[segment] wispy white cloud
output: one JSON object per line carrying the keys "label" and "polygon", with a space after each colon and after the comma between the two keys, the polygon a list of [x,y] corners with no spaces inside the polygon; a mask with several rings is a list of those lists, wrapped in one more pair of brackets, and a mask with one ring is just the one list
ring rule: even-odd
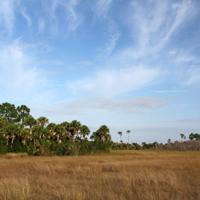
{"label": "wispy white cloud", "polygon": [[[173,33],[175,33],[180,27],[182,25],[193,15],[194,8],[191,0],[184,0],[180,3],[172,4],[172,10],[174,10],[175,19],[174,19],[165,35],[163,41],[161,42],[165,44],[168,40],[169,40]],[[172,16],[173,18],[173,15]]]}
{"label": "wispy white cloud", "polygon": [[107,56],[110,56],[115,49],[119,41],[121,34],[118,28],[116,23],[111,19],[108,19],[109,25],[109,32],[108,30],[109,34],[108,41],[104,50],[105,53],[103,53]]}
{"label": "wispy white cloud", "polygon": [[192,53],[191,53],[189,49],[181,49],[177,50],[170,50],[169,55],[170,59],[172,59],[176,65],[177,64],[183,65],[186,64],[195,64],[200,63],[200,61],[198,57]]}
{"label": "wispy white cloud", "polygon": [[38,20],[38,32],[40,33],[44,32],[46,25],[46,23],[44,19],[40,17]]}
{"label": "wispy white cloud", "polygon": [[96,112],[101,111],[99,112],[116,113],[127,113],[131,114],[140,112],[144,112],[150,110],[158,109],[162,107],[167,105],[166,101],[160,98],[152,97],[137,97],[135,98],[127,99],[123,99],[101,98],[87,98],[76,100],[70,100],[57,104],[50,108],[47,108],[47,112],[57,114],[66,115],[64,116],[71,115],[76,115],[88,113],[92,111],[92,112]]}
{"label": "wispy white cloud", "polygon": [[5,28],[8,33],[11,34],[15,23],[15,6],[17,5],[18,1],[10,0],[2,0],[4,1],[0,1],[0,25],[1,29],[4,29]]}
{"label": "wispy white cloud", "polygon": [[14,92],[15,88],[17,90],[27,89],[28,90],[33,87],[38,83],[38,73],[37,69],[32,66],[32,68],[26,68],[31,64],[28,57],[25,53],[25,49],[24,51],[23,46],[17,43],[14,43],[10,44],[1,46],[0,55],[0,82],[1,88],[13,90]]}
{"label": "wispy white cloud", "polygon": [[29,28],[30,27],[32,26],[32,20],[30,16],[28,15],[27,11],[23,6],[19,6],[20,14],[22,15],[26,22]]}
{"label": "wispy white cloud", "polygon": [[[58,10],[59,9],[64,9],[64,13],[66,18],[66,23],[67,21],[66,27],[69,31],[73,31],[77,29],[80,24],[81,18],[79,14],[76,10],[76,9],[79,4],[80,0],[68,0],[70,1],[62,0],[52,0],[54,1],[50,1],[50,7],[48,4],[48,13],[49,13],[51,18],[53,19],[54,23],[59,21]],[[47,6],[46,4],[43,5]],[[63,19],[62,20],[63,22]]]}
{"label": "wispy white cloud", "polygon": [[111,55],[115,49],[119,41],[121,34],[120,29],[119,31],[118,25],[114,18],[109,15],[109,11],[111,10],[111,5],[112,7],[113,0],[97,0],[95,4],[94,5],[94,10],[93,10],[96,21],[97,19],[96,23],[103,20],[107,29],[106,33],[107,35],[106,41],[104,45],[103,43],[103,47],[100,51],[103,56],[107,57]]}
{"label": "wispy white cloud", "polygon": [[[42,3],[41,10],[40,9],[38,13],[39,13],[38,18],[38,27],[39,33],[42,33],[45,29],[47,24],[50,26],[47,28],[54,30],[54,32],[56,32],[56,28],[60,29],[64,29],[69,31],[73,31],[77,29],[80,24],[81,20],[81,18],[80,14],[76,9],[79,4],[80,0],[50,0],[46,1],[40,2],[37,3],[38,7]],[[33,19],[34,15],[30,14],[27,5],[21,0],[4,0],[0,1],[0,26],[2,30],[3,34],[7,34],[12,35],[14,29],[16,25],[18,19],[18,15],[21,15],[27,23],[27,27],[30,28],[32,25],[33,21],[36,21],[36,18]],[[60,14],[60,9],[64,13],[65,19],[61,19]],[[62,27],[59,25],[62,24]]]}
{"label": "wispy white cloud", "polygon": [[195,47],[190,48],[192,49],[185,49],[171,50],[169,53],[169,58],[171,61],[171,66],[173,63],[174,68],[172,69],[171,70],[171,74],[175,75],[179,86],[186,87],[185,89],[189,86],[193,86],[197,85],[198,86],[200,82],[200,60],[197,53],[193,53],[197,51],[195,51]]}
{"label": "wispy white cloud", "polygon": [[[193,69],[192,65],[199,66],[199,57],[194,55],[194,45],[189,49],[179,49],[177,45],[172,44],[181,32],[189,23],[197,14],[197,10],[194,2],[189,0],[176,1],[176,3],[169,1],[161,1],[157,0],[153,1],[141,1],[131,1],[128,15],[128,22],[130,33],[132,36],[132,43],[130,42],[126,47],[117,49],[109,60],[109,65],[118,66],[124,66],[141,64],[146,65],[145,63],[151,63],[151,60],[158,65],[165,71],[173,77],[174,87],[177,88],[182,85],[194,84],[198,82],[199,78],[197,71]],[[152,68],[152,64],[147,64],[147,68]],[[169,56],[166,51],[171,51]],[[168,83],[165,83],[165,87],[168,87]],[[166,91],[166,88],[161,89]],[[165,60],[165,63],[161,62]]]}
{"label": "wispy white cloud", "polygon": [[184,73],[182,79],[182,85],[187,86],[189,86],[200,85],[200,67],[189,67],[191,68],[187,69],[187,73]]}
{"label": "wispy white cloud", "polygon": [[27,24],[28,28],[32,26],[32,20],[28,13],[26,9],[22,4],[22,1],[20,0],[2,0],[4,1],[0,1],[0,26],[3,31],[3,35],[4,34],[12,35],[13,31],[13,30],[15,27],[17,19],[17,14],[21,15],[25,20]]}
{"label": "wispy white cloud", "polygon": [[145,5],[143,1],[136,1],[132,2],[132,17],[131,19],[133,27],[133,31],[134,37],[136,33],[136,38],[135,38],[138,42],[137,46],[132,45],[132,48],[126,49],[123,54],[130,56],[129,49],[134,53],[134,58],[147,56],[151,54],[154,54],[163,49],[177,32],[180,31],[180,28],[185,25],[188,20],[193,16],[194,10],[194,6],[190,0],[186,0],[180,1],[173,5],[170,1],[160,1],[156,0],[149,3]]}
{"label": "wispy white cloud", "polygon": [[114,0],[97,0],[95,9],[97,16],[102,17],[106,17],[112,4],[112,1]]}
{"label": "wispy white cloud", "polygon": [[67,20],[68,24],[70,30],[73,31],[77,29],[77,28],[80,24],[81,18],[80,20],[80,15],[78,15],[78,12],[77,14],[76,9],[79,4],[80,0],[70,0],[65,7],[65,4],[63,4],[68,12]]}
{"label": "wispy white cloud", "polygon": [[83,93],[84,94],[86,93],[91,95],[104,96],[113,96],[118,95],[140,89],[152,83],[160,73],[159,69],[153,69],[141,67],[133,68],[135,67],[128,67],[130,68],[112,69],[98,71],[90,76],[93,76],[81,80],[75,81],[73,81],[68,84],[69,90],[73,92],[75,94]]}
{"label": "wispy white cloud", "polygon": [[0,45],[0,90],[1,94],[0,97],[0,101],[3,102],[7,101],[18,104],[22,104],[23,103],[29,106],[33,111],[32,113],[36,116],[43,115],[44,108],[53,102],[55,102],[56,97],[58,96],[56,90],[50,86],[51,82],[49,77],[51,73],[49,69],[48,72],[40,67],[44,64],[39,62],[35,56],[31,55],[37,48],[27,44],[23,43],[19,40],[8,44]]}

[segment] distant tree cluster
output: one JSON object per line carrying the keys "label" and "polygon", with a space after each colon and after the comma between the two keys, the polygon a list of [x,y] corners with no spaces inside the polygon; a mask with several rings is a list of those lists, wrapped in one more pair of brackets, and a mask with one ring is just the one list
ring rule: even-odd
{"label": "distant tree cluster", "polygon": [[186,140],[188,141],[184,141],[180,142],[181,141],[176,141],[163,145],[162,149],[165,150],[170,150],[185,151],[189,150],[190,151],[194,151],[198,150],[199,152],[200,148],[200,140]]}
{"label": "distant tree cluster", "polygon": [[176,141],[172,142],[171,138],[170,140],[169,138],[166,144],[159,145],[159,149],[168,150],[176,150],[180,151],[193,150],[200,150],[200,134],[196,133],[190,133],[188,137],[188,140],[185,134],[181,133],[180,135],[181,141]]}
{"label": "distant tree cluster", "polygon": [[112,149],[117,150],[140,150],[153,149],[151,150],[156,149],[162,149],[162,148],[164,144],[156,142],[150,143],[143,142],[142,144],[134,143],[126,143],[120,142],[122,143],[113,143],[112,148]]}
{"label": "distant tree cluster", "polygon": [[189,139],[192,140],[200,140],[200,134],[196,133],[192,133],[189,135]]}
{"label": "distant tree cluster", "polygon": [[80,123],[79,121],[75,120],[71,122],[63,122],[59,124],[51,123],[49,121],[46,117],[40,117],[36,119],[30,114],[30,110],[27,106],[23,105],[16,107],[15,105],[8,103],[2,103],[0,106],[0,153],[11,152],[26,152],[33,155],[47,155],[52,154],[67,155],[82,154],[95,152],[100,151],[108,151],[111,146],[111,138],[109,128],[105,125],[103,125],[97,130],[90,135],[90,130],[87,126]]}
{"label": "distant tree cluster", "polygon": [[[188,139],[187,138],[185,134],[181,133],[180,136],[181,141],[176,141],[172,142],[171,138],[167,140],[167,143],[163,143],[153,142],[152,143],[142,142],[142,144],[134,143],[128,143],[130,142],[124,143],[121,139],[123,132],[119,131],[118,134],[120,137],[120,143],[113,143],[112,148],[118,150],[126,150],[124,149],[131,150],[149,150],[147,149],[154,150],[181,150],[179,151],[188,150],[200,150],[200,134],[196,133],[190,133]],[[130,131],[126,131],[126,133],[130,133]],[[129,140],[129,136],[127,140],[128,142]]]}

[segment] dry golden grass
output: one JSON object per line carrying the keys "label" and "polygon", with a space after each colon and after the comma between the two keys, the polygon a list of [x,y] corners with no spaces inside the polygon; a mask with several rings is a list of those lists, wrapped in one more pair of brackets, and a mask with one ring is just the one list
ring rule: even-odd
{"label": "dry golden grass", "polygon": [[5,158],[12,159],[10,158],[15,158],[28,156],[28,154],[26,153],[6,153],[5,156]]}
{"label": "dry golden grass", "polygon": [[0,199],[4,200],[43,200],[47,199],[54,200],[91,200],[107,200],[141,199],[148,200],[163,200],[168,199],[173,200],[188,200],[192,199],[196,200],[200,199],[200,152],[167,152],[145,151],[116,151],[109,154],[105,154],[93,156],[65,157],[13,157],[9,159],[4,156],[0,156]]}

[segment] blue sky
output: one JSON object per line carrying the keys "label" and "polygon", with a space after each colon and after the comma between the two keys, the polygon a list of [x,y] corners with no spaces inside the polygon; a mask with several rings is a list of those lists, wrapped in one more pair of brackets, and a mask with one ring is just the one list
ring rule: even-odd
{"label": "blue sky", "polygon": [[[34,116],[47,116],[51,121],[58,122],[77,119],[86,124],[93,130],[102,124],[106,124],[110,127],[113,139],[118,140],[117,131],[125,132],[128,128],[132,131],[130,140],[138,142],[147,141],[165,141],[169,138],[178,139],[180,131],[186,134],[192,131],[200,132],[200,19],[200,0],[194,0],[94,0],[0,0],[0,102],[7,101],[18,105],[25,104],[31,108]],[[124,133],[123,140],[127,139]]]}

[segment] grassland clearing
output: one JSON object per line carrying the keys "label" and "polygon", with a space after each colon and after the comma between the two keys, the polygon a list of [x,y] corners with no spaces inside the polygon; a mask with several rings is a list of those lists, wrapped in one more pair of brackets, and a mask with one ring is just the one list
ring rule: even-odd
{"label": "grassland clearing", "polygon": [[115,151],[110,153],[90,156],[69,156],[35,157],[27,156],[23,157],[14,156],[8,159],[5,155],[0,157],[0,199],[13,200],[23,200],[30,199],[34,200],[55,199],[61,200],[98,199],[120,200],[127,199],[142,199],[146,200],[159,199],[166,200],[164,199],[187,200],[192,199],[196,200],[200,199],[200,152],[150,151]]}

